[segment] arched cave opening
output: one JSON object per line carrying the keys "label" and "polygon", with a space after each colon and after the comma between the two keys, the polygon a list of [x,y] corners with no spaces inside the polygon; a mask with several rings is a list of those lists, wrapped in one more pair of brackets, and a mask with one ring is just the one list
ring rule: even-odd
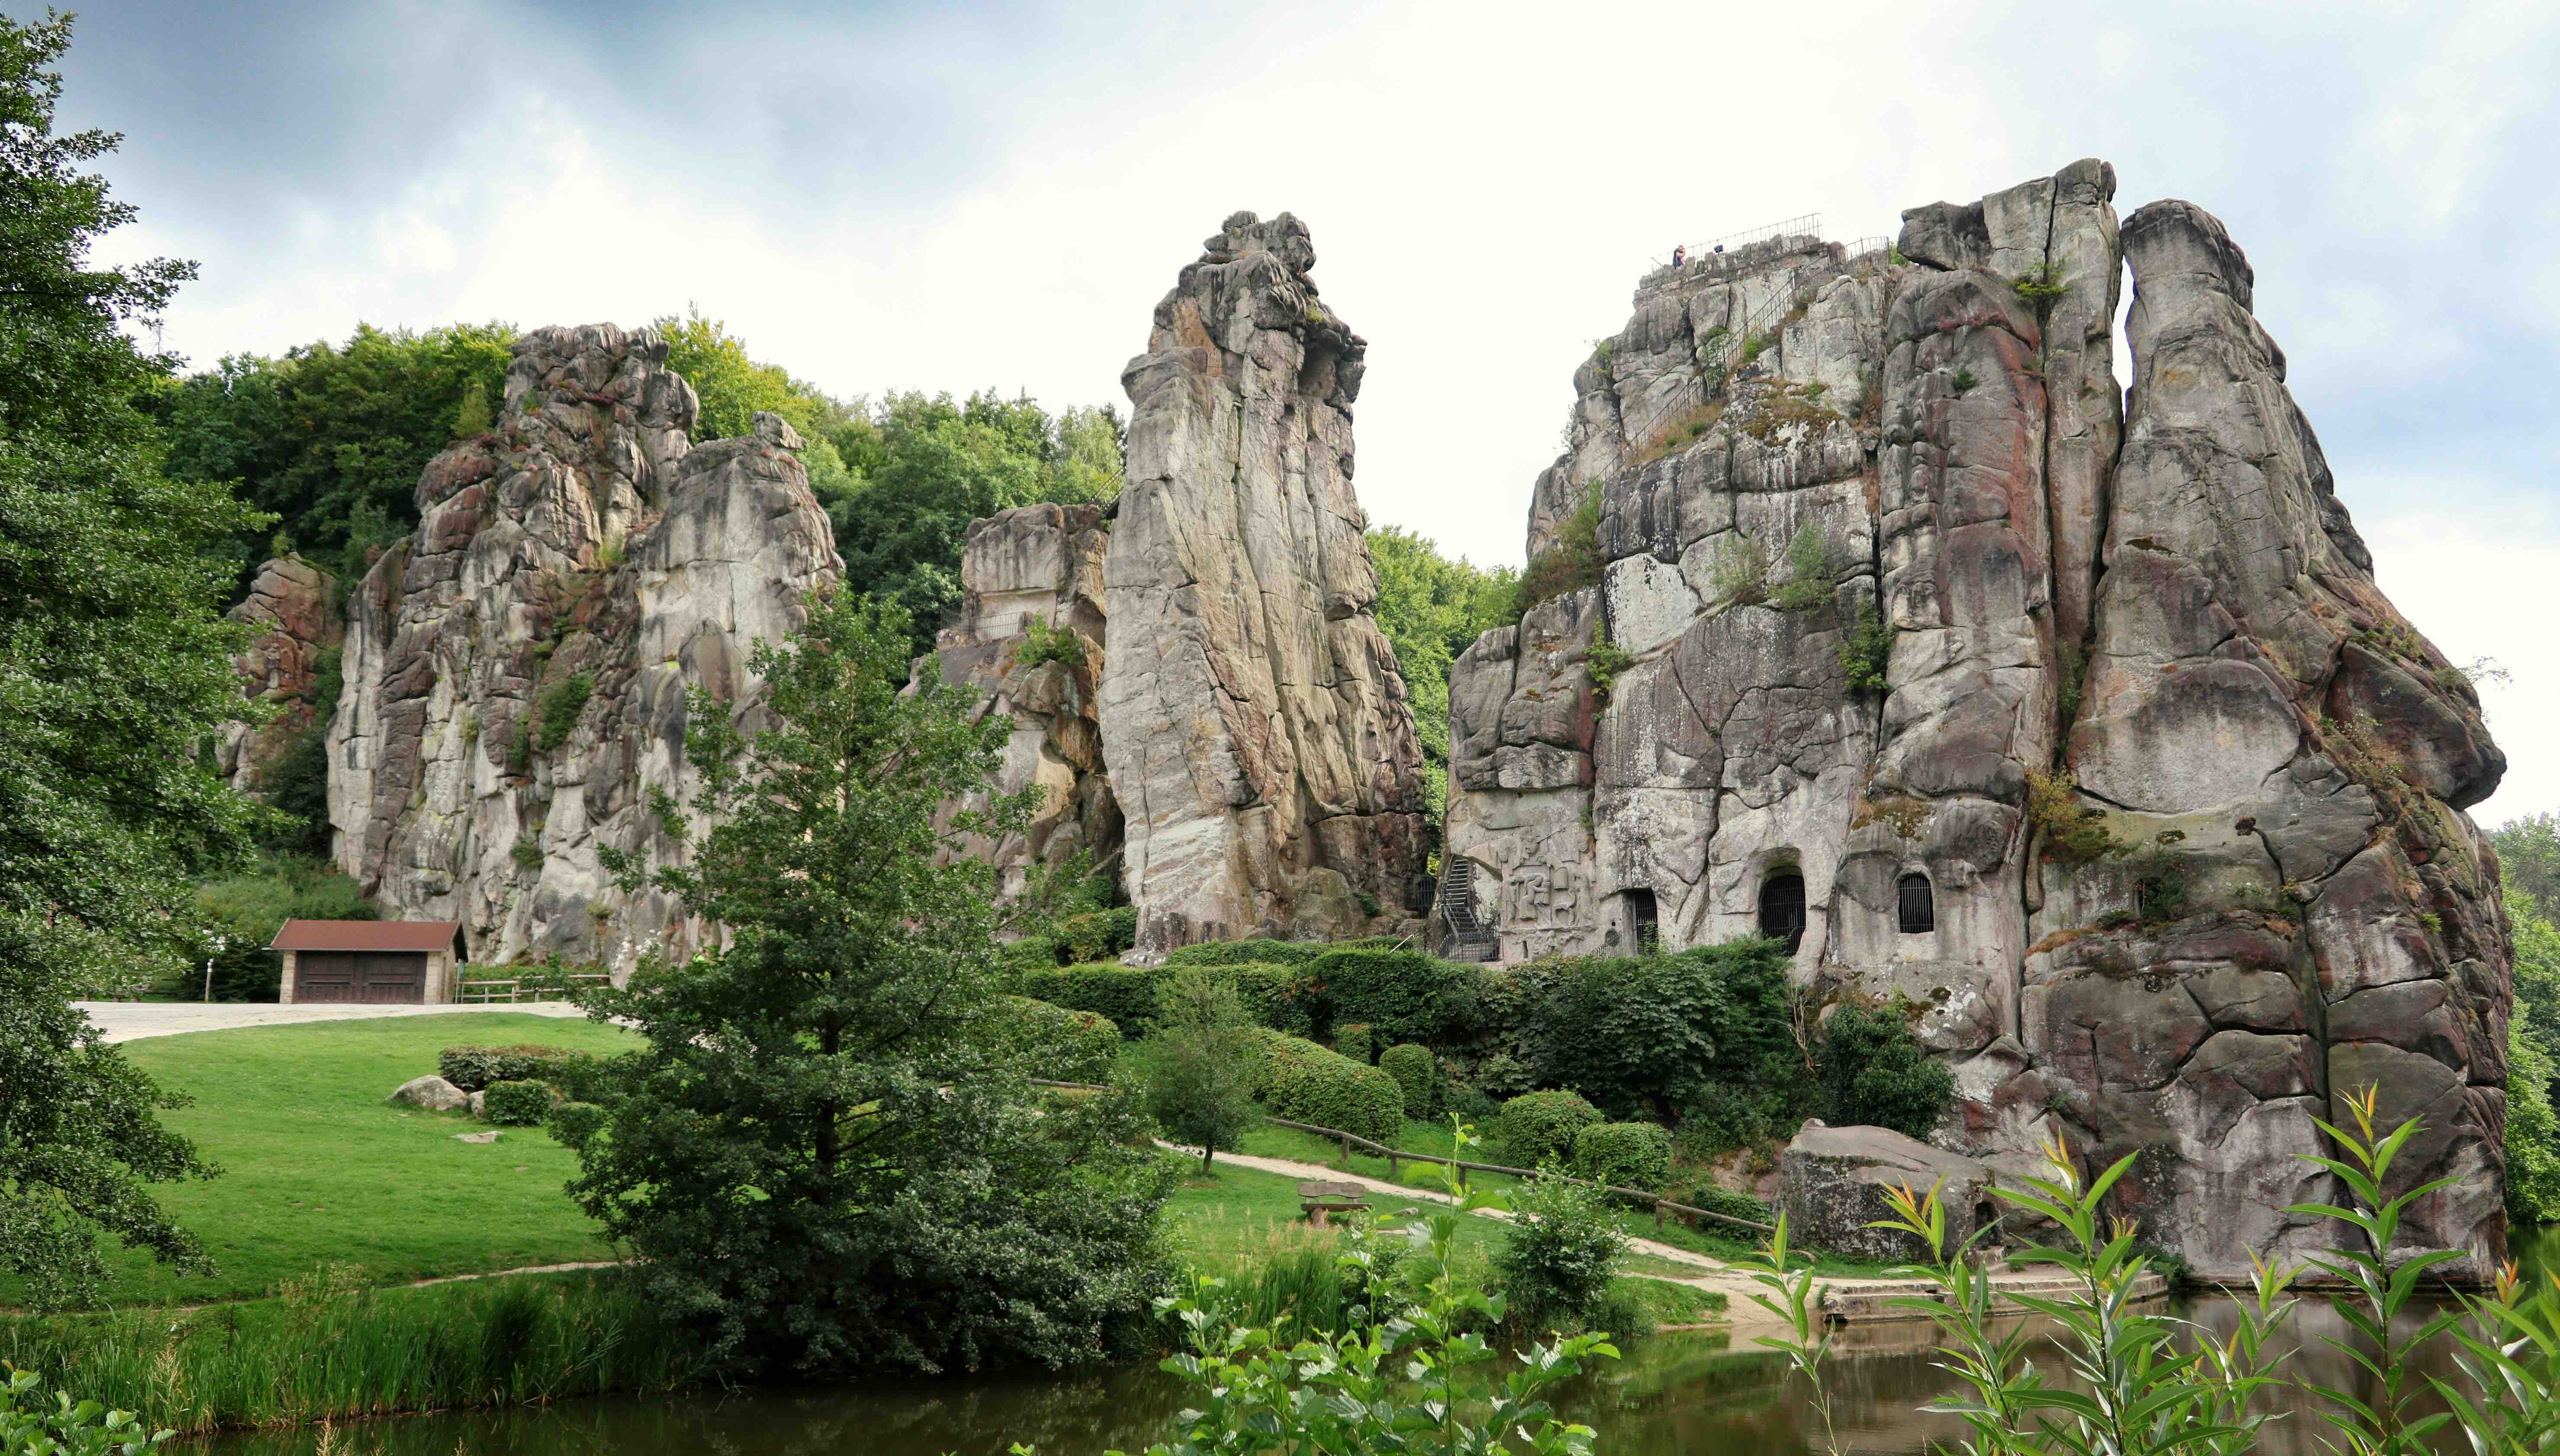
{"label": "arched cave opening", "polygon": [[1927,875],[1915,872],[1903,875],[1898,881],[1897,912],[1899,933],[1907,935],[1933,932],[1935,927],[1933,890]]}
{"label": "arched cave opening", "polygon": [[1802,874],[1791,868],[1778,871],[1763,883],[1759,897],[1758,922],[1761,936],[1782,941],[1786,952],[1792,956],[1800,946],[1806,924],[1806,891]]}
{"label": "arched cave opening", "polygon": [[1657,895],[1649,888],[1639,887],[1626,890],[1622,896],[1626,924],[1630,930],[1632,948],[1637,954],[1650,953],[1660,947],[1659,913]]}

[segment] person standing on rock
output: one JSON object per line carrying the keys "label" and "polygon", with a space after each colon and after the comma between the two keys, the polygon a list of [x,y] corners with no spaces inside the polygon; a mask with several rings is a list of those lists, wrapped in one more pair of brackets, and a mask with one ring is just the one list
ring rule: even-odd
{"label": "person standing on rock", "polygon": [[1675,247],[1672,263],[1675,269],[1683,267],[1685,259],[1685,249],[1684,244],[1680,244]]}

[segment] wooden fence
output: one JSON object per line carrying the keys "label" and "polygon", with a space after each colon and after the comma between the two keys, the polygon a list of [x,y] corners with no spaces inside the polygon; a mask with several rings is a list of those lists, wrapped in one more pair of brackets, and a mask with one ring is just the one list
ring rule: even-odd
{"label": "wooden fence", "polygon": [[[1647,1191],[1603,1184],[1565,1175],[1453,1158],[1390,1147],[1348,1131],[1299,1122],[1265,1113],[1264,1121],[1339,1141],[1346,1172],[1355,1146],[1387,1160],[1390,1182],[1397,1178],[1402,1161],[1438,1164],[1455,1169],[1459,1188],[1465,1188],[1470,1170],[1527,1179],[1551,1178],[1584,1187],[1594,1188],[1653,1207],[1657,1232],[1663,1230],[1666,1213],[1684,1216],[1692,1223],[1708,1220],[1761,1234],[1774,1233],[1773,1226],[1727,1214],[1682,1204]],[[1113,1090],[1101,1085],[1035,1080],[1033,1085],[1059,1089],[1100,1092]]]}

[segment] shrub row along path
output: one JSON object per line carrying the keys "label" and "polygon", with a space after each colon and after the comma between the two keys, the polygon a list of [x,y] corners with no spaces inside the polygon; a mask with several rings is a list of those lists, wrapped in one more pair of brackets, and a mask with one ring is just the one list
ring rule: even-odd
{"label": "shrub row along path", "polygon": [[414,1004],[309,1004],[82,1001],[75,1003],[112,1044],[153,1037],[212,1030],[413,1015],[496,1012],[581,1019],[583,1011],[569,1002]]}
{"label": "shrub row along path", "polygon": [[[1722,1260],[1656,1240],[1629,1236],[1630,1252],[1700,1269],[1698,1277],[1682,1278],[1651,1273],[1633,1274],[1727,1295],[1726,1323],[1737,1330],[1779,1326],[1778,1319],[1751,1301],[1751,1295],[1768,1293],[1746,1271]],[[1883,1322],[1918,1323],[1910,1313],[1894,1306],[1895,1299],[1931,1294],[1933,1286],[1920,1279],[1825,1277],[1817,1281],[1829,1291],[1828,1303],[1836,1318],[1851,1323]],[[1404,1186],[1317,1164],[1241,1153],[1222,1153],[1218,1161],[1245,1168],[1308,1180],[1355,1183],[1375,1192],[1418,1201],[1452,1202],[1446,1193]],[[2042,1270],[2005,1269],[1993,1274],[1993,1287],[2000,1292],[2059,1296],[2078,1286]],[[2137,1298],[2164,1297],[2168,1288],[2160,1275],[2151,1274]],[[1159,1140],[1160,1146],[1198,1158],[1200,1149]],[[1509,1221],[1510,1212],[1486,1209],[1478,1216]]]}

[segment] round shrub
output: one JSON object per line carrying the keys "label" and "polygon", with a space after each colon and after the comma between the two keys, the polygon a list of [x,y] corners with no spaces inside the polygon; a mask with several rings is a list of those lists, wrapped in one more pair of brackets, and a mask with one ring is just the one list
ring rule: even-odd
{"label": "round shrub", "polygon": [[1567,1091],[1530,1092],[1504,1102],[1495,1132],[1512,1163],[1532,1169],[1550,1161],[1561,1164],[1571,1161],[1576,1137],[1582,1128],[1605,1121],[1601,1112],[1582,1096]]}
{"label": "round shrub", "polygon": [[1668,1181],[1672,1141],[1668,1130],[1656,1124],[1641,1122],[1609,1122],[1583,1127],[1576,1136],[1574,1147],[1574,1170],[1578,1176],[1610,1186],[1657,1191]]}
{"label": "round shrub", "polygon": [[1430,1051],[1423,1046],[1407,1043],[1390,1048],[1378,1058],[1377,1066],[1396,1080],[1403,1094],[1407,1116],[1426,1118],[1437,1116],[1438,1068]]}
{"label": "round shrub", "polygon": [[1264,1032],[1264,1073],[1257,1092],[1280,1116],[1301,1122],[1346,1131],[1392,1147],[1401,1133],[1404,1114],[1403,1096],[1395,1078],[1380,1069],[1359,1064],[1304,1039]]}
{"label": "round shrub", "polygon": [[1137,913],[1134,907],[1121,907],[1063,919],[1057,923],[1050,939],[1055,950],[1062,953],[1069,962],[1098,961],[1132,948],[1135,943]]}
{"label": "round shrub", "polygon": [[1694,1207],[1765,1225],[1774,1223],[1773,1211],[1757,1198],[1710,1183],[1701,1186],[1682,1201]]}
{"label": "round shrub", "polygon": [[456,1046],[444,1048],[438,1057],[438,1072],[447,1082],[466,1092],[481,1091],[499,1082],[541,1080],[554,1064],[587,1059],[582,1054],[561,1048],[530,1044],[501,1046]]}
{"label": "round shrub", "polygon": [[492,1084],[484,1090],[483,1117],[493,1123],[512,1126],[539,1126],[551,1113],[558,1098],[552,1088],[544,1083],[529,1081],[505,1081]]}
{"label": "round shrub", "polygon": [[1953,1077],[1946,1065],[1928,1056],[1898,1014],[1848,1005],[1836,1010],[1825,1022],[1821,1072],[1833,1125],[1870,1125],[1886,1127],[1925,1142],[1954,1103]]}
{"label": "round shrub", "polygon": [[547,1129],[557,1141],[572,1149],[582,1149],[602,1128],[608,1116],[606,1109],[597,1103],[571,1100],[552,1108],[546,1123]]}

